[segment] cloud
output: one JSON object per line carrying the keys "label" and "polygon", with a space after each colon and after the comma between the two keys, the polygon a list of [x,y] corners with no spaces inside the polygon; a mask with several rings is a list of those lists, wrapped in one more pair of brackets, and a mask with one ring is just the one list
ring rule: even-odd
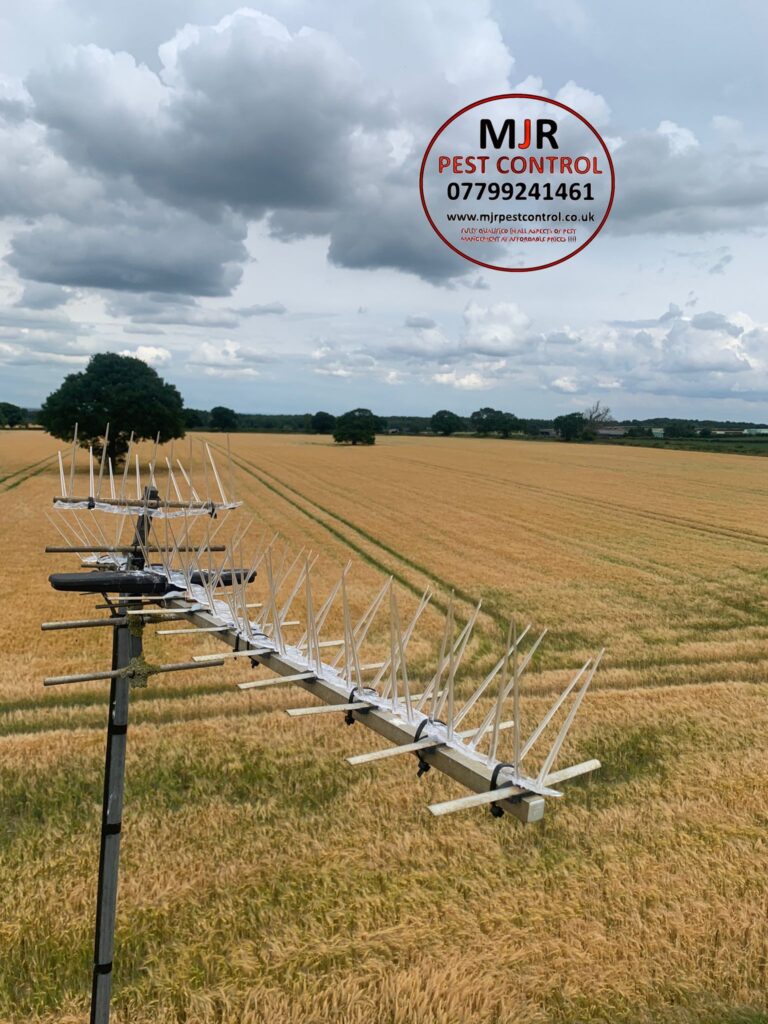
{"label": "cloud", "polygon": [[622,234],[669,234],[687,235],[707,232],[753,230],[768,223],[768,166],[761,149],[721,140],[705,147],[698,142],[692,132],[669,121],[662,121],[656,132],[637,132],[629,135],[614,156],[617,180],[620,184],[608,225],[610,231]]}
{"label": "cloud", "polygon": [[123,350],[120,354],[127,356],[132,356],[142,360],[153,367],[164,366],[170,363],[172,358],[171,352],[167,348],[152,346],[138,346],[137,348]]}
{"label": "cloud", "polygon": [[599,129],[607,125],[610,120],[610,109],[604,97],[578,85],[571,80],[558,90],[554,98],[560,102],[574,109],[581,114],[592,124]]}
{"label": "cloud", "polygon": [[455,371],[449,371],[440,373],[434,374],[432,379],[437,383],[449,385],[460,390],[483,390],[492,386],[494,382],[492,379],[486,379],[476,372],[469,372],[465,374]]}
{"label": "cloud", "polygon": [[719,256],[714,264],[709,268],[708,273],[715,275],[721,275],[725,273],[725,269],[733,260],[733,256],[730,252],[726,252]]}
{"label": "cloud", "polygon": [[56,149],[75,164],[94,168],[107,175],[130,174],[145,192],[175,203],[199,208],[222,204],[258,217],[271,208],[322,209],[338,201],[345,188],[356,126],[379,117],[369,99],[359,68],[330,35],[307,28],[294,33],[269,15],[245,8],[211,26],[188,25],[160,48],[161,69],[158,74],[125,53],[116,53],[90,45],[71,49],[63,59],[29,76],[27,83],[37,117],[47,126]]}
{"label": "cloud", "polygon": [[226,340],[217,344],[206,342],[201,343],[188,361],[189,366],[200,368],[206,376],[224,378],[241,378],[256,377],[260,375],[259,365],[270,361],[269,357],[264,354],[248,348],[233,340]]}
{"label": "cloud", "polygon": [[39,349],[33,349],[26,345],[9,344],[0,340],[0,365],[9,366],[48,366],[52,364],[59,364],[75,368],[86,365],[89,356]]}
{"label": "cloud", "polygon": [[124,333],[138,335],[165,335],[166,332],[161,328],[148,325],[141,325],[125,324],[122,329]]}
{"label": "cloud", "polygon": [[525,345],[530,323],[529,318],[513,303],[498,303],[488,308],[472,301],[464,310],[464,320],[466,327],[464,338],[465,348],[471,352],[484,355],[513,354]]}
{"label": "cloud", "polygon": [[546,332],[538,331],[525,313],[514,303],[500,303],[484,306],[471,302],[465,309],[461,328],[453,338],[435,327],[413,328],[405,337],[398,335],[366,351],[325,343],[314,354],[317,370],[330,375],[386,381],[388,377],[417,386],[436,383],[465,391],[499,389],[567,395],[589,401],[601,396],[668,395],[683,398],[736,398],[747,401],[768,400],[768,325],[759,324],[743,313],[725,314],[713,311],[688,316],[675,302],[659,315],[632,320],[590,323],[577,330],[567,325]]}
{"label": "cloud", "polygon": [[694,315],[690,321],[692,327],[699,330],[722,332],[736,338],[743,332],[744,328],[737,324],[731,322],[727,317],[720,313],[710,311]]}
{"label": "cloud", "polygon": [[93,209],[76,229],[60,218],[46,218],[30,228],[14,234],[7,262],[25,279],[65,286],[140,292],[147,291],[213,296],[229,295],[241,278],[240,263],[246,258],[244,221],[234,215],[223,216],[217,224],[209,223],[192,213],[171,208],[151,199],[128,206],[116,202]]}
{"label": "cloud", "polygon": [[[329,259],[334,265],[359,269],[394,268],[438,284],[468,274],[471,268],[437,240],[422,215],[414,182],[425,134],[468,96],[506,89],[513,61],[485,0],[465,9],[445,0],[434,3],[396,1],[385,7],[367,1],[358,13],[382,46],[360,64],[348,49],[359,45],[355,33],[338,33],[345,41],[308,26],[295,32],[272,16],[245,7],[212,25],[187,25],[159,48],[160,66],[156,72],[127,53],[90,45],[72,47],[27,78],[28,107],[36,124],[35,146],[48,145],[45,157],[52,182],[67,176],[83,191],[113,190],[128,179],[146,197],[204,219],[211,229],[231,237],[231,226],[220,224],[227,211],[254,220],[268,214],[271,233],[284,241],[322,235],[329,238]],[[195,295],[220,295],[232,289],[232,263],[246,258],[231,251],[219,256],[230,276],[208,263],[196,274],[163,275],[155,290],[179,289]],[[80,262],[59,273],[90,287],[145,289],[148,280],[132,266],[109,276]],[[16,242],[15,264],[22,274],[31,270],[30,241]],[[313,20],[339,22],[334,5],[320,3],[312,8]],[[399,54],[399,74],[393,81],[390,58],[393,46]],[[29,189],[28,203],[34,204],[34,194],[54,190]],[[144,231],[148,251],[155,241],[150,231]],[[53,280],[53,268],[46,266],[44,280]],[[97,249],[112,257],[101,238]],[[413,31],[401,32],[406,16]],[[57,242],[55,230],[45,238]]]}
{"label": "cloud", "polygon": [[23,308],[40,310],[55,309],[67,303],[71,297],[71,293],[66,289],[56,285],[40,284],[32,282],[26,284],[20,297],[14,305]]}
{"label": "cloud", "polygon": [[239,316],[248,318],[272,315],[281,315],[287,312],[286,306],[279,302],[274,302],[265,304],[255,304],[250,306],[237,308],[232,311]]}
{"label": "cloud", "polygon": [[692,131],[668,120],[662,120],[657,129],[657,133],[665,138],[668,142],[670,150],[673,156],[677,156],[691,149],[699,148],[699,143]]}
{"label": "cloud", "polygon": [[422,315],[408,315],[405,319],[404,324],[406,327],[427,329],[437,327],[436,323],[432,318]]}

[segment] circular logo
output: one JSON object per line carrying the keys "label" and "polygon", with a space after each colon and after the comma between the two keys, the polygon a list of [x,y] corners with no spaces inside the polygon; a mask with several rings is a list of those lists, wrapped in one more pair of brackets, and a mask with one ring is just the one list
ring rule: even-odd
{"label": "circular logo", "polygon": [[425,214],[438,236],[460,256],[488,269],[510,272],[528,272],[554,266],[580,253],[597,235],[607,220],[615,194],[615,173],[610,153],[600,134],[581,114],[561,102],[532,94],[512,93],[481,99],[459,110],[441,126],[427,146],[420,168],[420,195]]}

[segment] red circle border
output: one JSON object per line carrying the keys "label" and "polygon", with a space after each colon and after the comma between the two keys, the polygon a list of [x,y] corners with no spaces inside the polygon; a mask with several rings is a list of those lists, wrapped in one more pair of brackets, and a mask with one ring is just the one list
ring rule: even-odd
{"label": "red circle border", "polygon": [[[421,203],[425,214],[431,226],[441,241],[461,257],[477,265],[496,271],[515,273],[532,272],[550,268],[571,259],[589,245],[601,231],[610,213],[615,198],[615,169],[609,150],[599,132],[584,116],[560,101],[532,94],[511,93],[491,96],[474,102],[462,108],[445,121],[435,133],[426,148],[421,164],[419,178],[419,188]],[[572,252],[556,260],[536,266],[528,267],[502,267],[479,260],[463,252],[449,241],[441,232],[430,215],[424,193],[424,176],[427,160],[434,144],[445,129],[455,120],[470,110],[487,103],[507,99],[527,99],[552,104],[564,110],[578,119],[591,131],[601,145],[607,159],[611,175],[611,192],[606,210],[598,226],[585,242]]]}

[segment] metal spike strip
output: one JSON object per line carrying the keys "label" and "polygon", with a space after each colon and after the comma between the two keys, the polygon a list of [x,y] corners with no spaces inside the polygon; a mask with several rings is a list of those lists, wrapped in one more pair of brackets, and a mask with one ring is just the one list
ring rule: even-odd
{"label": "metal spike strip", "polygon": [[[281,651],[272,640],[259,639],[258,646],[242,651],[242,637],[234,627],[222,627],[220,620],[214,623],[208,608],[191,609],[175,598],[165,605],[184,614],[197,627],[216,631],[215,636],[235,649],[229,657],[246,657],[270,670],[273,678],[238,684],[243,691],[285,685],[296,685],[315,695],[323,705],[290,710],[293,718],[344,712],[348,720],[361,722],[396,745],[389,751],[375,752],[364,760],[379,760],[404,752],[418,752],[419,760],[457,780],[476,794],[485,794],[480,802],[492,803],[527,823],[541,819],[544,809],[544,796],[557,796],[551,769],[588,686],[583,686],[546,759],[545,768],[535,780],[522,777],[509,781],[502,768],[498,794],[488,795],[499,761],[478,754],[474,748],[493,726],[498,734],[516,726],[516,721],[501,722],[498,697],[487,719],[475,728],[449,734],[450,721],[443,725],[416,710],[415,700],[426,695],[412,695],[402,671],[406,654],[406,635],[399,627],[396,595],[390,597],[390,652],[377,677],[390,676],[388,697],[376,693],[372,685],[347,687],[348,682],[356,683],[356,676],[322,662],[312,594],[311,571],[302,573],[307,600],[307,639],[301,649],[284,644]],[[509,662],[515,658],[521,637],[513,637],[502,663],[507,669],[501,678],[500,690],[506,700],[543,639],[543,632],[520,662],[509,671]],[[446,657],[448,672],[444,694],[447,709],[450,704],[451,662],[455,670],[458,657],[467,647],[469,631],[460,632],[460,643],[451,643]],[[576,683],[572,680],[536,729],[525,748],[525,754],[542,733]],[[360,655],[360,646],[354,642],[354,630],[347,624],[344,645],[349,648],[351,665]],[[346,570],[329,596],[344,595]],[[196,661],[209,664],[217,655],[199,655]],[[476,690],[465,703],[476,703]],[[365,614],[358,625],[370,625]],[[326,600],[322,608],[326,615],[330,606]],[[598,762],[589,762],[588,770],[594,770]],[[454,728],[460,715],[453,713]]]}
{"label": "metal spike strip", "polygon": [[[186,618],[191,626],[164,634],[200,631],[215,636],[234,648],[231,654],[197,655],[191,664],[202,667],[244,657],[273,671],[273,678],[238,684],[245,690],[294,684],[318,696],[324,706],[291,710],[297,716],[342,711],[349,722],[360,721],[396,744],[390,751],[372,752],[351,763],[364,763],[406,752],[417,753],[421,766],[435,768],[456,779],[491,803],[526,821],[537,820],[543,812],[543,797],[560,795],[550,786],[559,773],[551,771],[603,655],[587,662],[568,684],[523,746],[520,737],[520,680],[547,632],[543,631],[524,655],[519,649],[531,626],[519,634],[512,623],[502,657],[459,707],[457,681],[480,611],[479,604],[456,636],[455,603],[451,594],[436,670],[422,693],[413,694],[407,663],[407,647],[432,594],[425,592],[404,631],[393,579],[386,580],[357,622],[353,623],[348,590],[348,564],[316,613],[312,569],[318,558],[301,551],[290,561],[286,548],[278,552],[276,536],[260,543],[251,567],[246,569],[242,544],[251,522],[234,532],[221,560],[213,560],[210,517],[206,515],[203,539],[193,545],[188,544],[199,508],[213,513],[233,507],[231,452],[226,453],[231,476],[229,500],[210,445],[202,442],[206,501],[201,503],[191,477],[177,458],[176,462],[187,491],[186,499],[174,471],[173,451],[164,461],[166,477],[163,499],[159,493],[157,470],[158,437],[155,441],[145,484],[132,436],[118,500],[114,498],[114,481],[110,475],[110,503],[124,521],[145,520],[147,526],[136,534],[145,569],[182,584],[178,592],[147,601],[163,607],[132,606],[127,616]],[[535,779],[522,774],[522,762],[586,673],[584,680]],[[388,611],[389,650],[383,661],[365,665],[361,652],[374,622],[383,609]],[[88,513],[86,522],[74,508],[69,524],[76,537],[102,552],[109,548],[97,517]],[[471,730],[458,728],[498,678],[496,697],[480,724]],[[296,644],[289,643],[283,630],[300,622],[286,618],[302,590],[306,608],[304,631]],[[105,443],[97,478],[92,447],[88,459],[90,501],[101,496],[106,465]],[[322,638],[322,630],[336,600],[341,600],[342,638]],[[64,502],[79,503],[74,494],[76,449],[74,444],[68,488],[62,456],[58,462]],[[248,584],[259,568],[267,589],[262,602],[248,602]],[[510,766],[498,759],[500,735],[512,728],[514,759]],[[129,455],[134,454],[137,500],[124,497]],[[181,508],[182,525],[179,535],[162,509]],[[513,719],[502,722],[505,704],[512,695]],[[74,620],[57,628],[85,628],[86,620]],[[251,621],[249,608],[261,607],[260,622]],[[222,504],[211,501],[211,476]],[[322,651],[336,647],[338,651],[324,663]],[[159,564],[149,561],[152,551],[159,553]],[[109,677],[100,673],[71,679]],[[376,674],[365,684],[369,671]]]}

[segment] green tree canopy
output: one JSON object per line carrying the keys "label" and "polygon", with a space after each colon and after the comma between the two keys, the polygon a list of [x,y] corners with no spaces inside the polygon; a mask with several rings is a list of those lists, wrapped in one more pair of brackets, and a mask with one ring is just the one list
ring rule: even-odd
{"label": "green tree canopy", "polygon": [[185,428],[191,430],[201,429],[207,427],[210,421],[210,411],[188,408],[184,408],[183,412]]}
{"label": "green tree canopy", "polygon": [[228,407],[216,406],[210,410],[209,425],[211,429],[224,432],[235,431],[238,427],[239,423],[237,413]]}
{"label": "green tree canopy", "polygon": [[514,414],[506,412],[501,412],[498,417],[496,429],[502,436],[506,438],[512,433],[518,433],[522,431],[524,426],[523,421],[519,420]]}
{"label": "green tree canopy", "polygon": [[163,381],[156,371],[140,359],[111,353],[93,355],[84,371],[67,376],[61,386],[46,399],[40,411],[39,423],[53,436],[63,440],[72,440],[75,423],[78,423],[78,440],[84,448],[92,444],[99,449],[108,422],[110,430],[107,454],[115,461],[126,452],[131,431],[136,440],[159,437],[161,443],[184,435],[183,401],[176,387]]}
{"label": "green tree canopy", "polygon": [[16,405],[6,402],[0,402],[0,423],[12,427],[24,425],[28,421],[27,411]]}
{"label": "green tree canopy", "polygon": [[440,410],[431,417],[431,427],[434,432],[445,436],[449,436],[454,433],[463,429],[464,425],[464,419],[450,410]]}
{"label": "green tree canopy", "polygon": [[369,409],[359,408],[345,413],[337,418],[333,432],[334,442],[341,443],[373,445],[375,441],[375,435],[377,427],[377,418]]}
{"label": "green tree canopy", "polygon": [[311,417],[311,429],[315,432],[321,434],[328,434],[332,432],[336,423],[336,417],[329,413],[324,411],[318,411]]}
{"label": "green tree canopy", "polygon": [[555,418],[553,424],[554,428],[558,433],[562,440],[569,441],[580,439],[584,436],[586,421],[584,415],[578,412],[567,414]]}
{"label": "green tree canopy", "polygon": [[491,433],[501,432],[501,419],[503,415],[501,411],[488,407],[484,407],[470,414],[470,423],[476,433],[482,436],[486,436]]}

